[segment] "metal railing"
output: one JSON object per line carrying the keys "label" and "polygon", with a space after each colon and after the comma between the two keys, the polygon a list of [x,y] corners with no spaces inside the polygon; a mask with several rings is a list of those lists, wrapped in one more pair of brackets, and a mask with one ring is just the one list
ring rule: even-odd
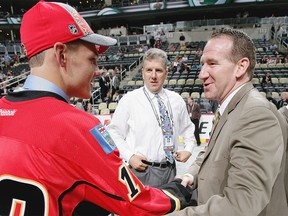
{"label": "metal railing", "polygon": [[121,81],[127,76],[126,71],[127,71],[125,68],[124,70],[120,72],[120,81]]}
{"label": "metal railing", "polygon": [[15,84],[19,84],[18,85],[25,80],[27,76],[30,72],[30,71],[26,72],[25,72],[19,75],[8,80],[6,80],[0,83],[0,89],[2,89],[6,87],[7,88],[15,86]]}
{"label": "metal railing", "polygon": [[101,87],[98,88],[94,91],[91,93],[92,103],[93,108],[95,104],[95,100],[98,100],[100,98],[101,94]]}
{"label": "metal railing", "polygon": [[129,67],[129,72],[130,72],[139,65],[141,64],[143,57],[144,56],[140,56],[137,61],[134,61]]}

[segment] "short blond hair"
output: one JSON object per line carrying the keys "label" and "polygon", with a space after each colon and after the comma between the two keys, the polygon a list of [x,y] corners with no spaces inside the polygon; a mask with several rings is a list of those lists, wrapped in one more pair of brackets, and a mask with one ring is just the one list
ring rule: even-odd
{"label": "short blond hair", "polygon": [[151,48],[147,50],[144,55],[143,60],[144,63],[142,64],[145,64],[145,61],[150,61],[156,59],[160,59],[162,61],[164,69],[165,68],[167,68],[168,63],[167,54],[166,52],[160,49],[156,48]]}

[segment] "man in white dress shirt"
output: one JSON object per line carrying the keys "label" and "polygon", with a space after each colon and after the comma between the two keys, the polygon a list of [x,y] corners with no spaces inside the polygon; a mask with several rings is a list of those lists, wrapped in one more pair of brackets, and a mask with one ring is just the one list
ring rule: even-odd
{"label": "man in white dress shirt", "polygon": [[[143,184],[157,187],[173,180],[176,174],[175,159],[180,162],[186,162],[189,158],[195,145],[194,130],[194,126],[190,119],[187,111],[185,102],[180,95],[174,92],[163,88],[163,84],[168,75],[167,64],[167,55],[163,50],[152,48],[145,53],[142,74],[144,82],[144,87],[132,91],[123,96],[116,109],[108,128],[108,130],[116,144],[124,161],[126,161],[136,176],[141,180]],[[180,135],[183,138],[185,146],[183,151],[177,151],[177,141]],[[165,116],[161,115],[159,108],[159,103],[164,103],[163,107]],[[165,128],[168,124],[169,129]],[[157,97],[160,98],[158,102]]]}

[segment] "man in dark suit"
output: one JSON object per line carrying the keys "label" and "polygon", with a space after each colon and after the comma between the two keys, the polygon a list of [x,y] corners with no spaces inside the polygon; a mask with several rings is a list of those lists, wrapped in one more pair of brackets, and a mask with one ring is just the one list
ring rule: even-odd
{"label": "man in dark suit", "polygon": [[288,127],[283,117],[273,104],[266,100],[253,86],[251,80],[253,76],[256,60],[255,46],[250,38],[242,31],[231,29],[221,29],[214,32],[205,47],[201,60],[202,67],[199,76],[203,83],[206,99],[217,99],[220,106],[215,115],[220,117],[215,119],[209,143],[206,149],[200,153],[186,174],[182,176],[182,185],[189,185],[193,188],[198,188],[198,206],[192,206],[172,215],[189,216],[193,215],[218,216],[284,216],[288,213],[284,177]]}
{"label": "man in dark suit", "polygon": [[107,72],[103,71],[102,70],[101,75],[99,78],[99,85],[101,89],[100,88],[101,96],[102,101],[104,101],[107,95],[109,88],[108,89],[108,84],[106,78],[106,73]]}
{"label": "man in dark suit", "polygon": [[112,91],[111,95],[112,99],[114,95],[117,90],[119,90],[120,82],[120,78],[118,73],[117,73],[114,69],[113,74],[111,82]]}
{"label": "man in dark suit", "polygon": [[187,109],[189,116],[191,120],[195,126],[194,135],[197,142],[197,144],[199,147],[201,143],[199,133],[199,123],[201,115],[201,111],[200,106],[197,102],[196,103],[192,97],[188,97],[187,104]]}

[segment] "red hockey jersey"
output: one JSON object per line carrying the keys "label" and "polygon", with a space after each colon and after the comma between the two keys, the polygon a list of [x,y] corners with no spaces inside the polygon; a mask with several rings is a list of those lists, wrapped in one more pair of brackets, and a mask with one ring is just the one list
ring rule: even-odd
{"label": "red hockey jersey", "polygon": [[132,173],[119,157],[119,153],[109,134],[97,118],[68,104],[59,96],[53,93],[37,91],[24,91],[15,93],[10,93],[7,97],[0,100],[0,215],[70,215],[74,214],[81,215],[107,215],[109,211],[124,216],[139,215],[162,215],[189,205],[189,191],[183,196],[186,192],[184,187],[174,182],[174,185],[167,186],[167,190],[162,190],[143,185]]}

